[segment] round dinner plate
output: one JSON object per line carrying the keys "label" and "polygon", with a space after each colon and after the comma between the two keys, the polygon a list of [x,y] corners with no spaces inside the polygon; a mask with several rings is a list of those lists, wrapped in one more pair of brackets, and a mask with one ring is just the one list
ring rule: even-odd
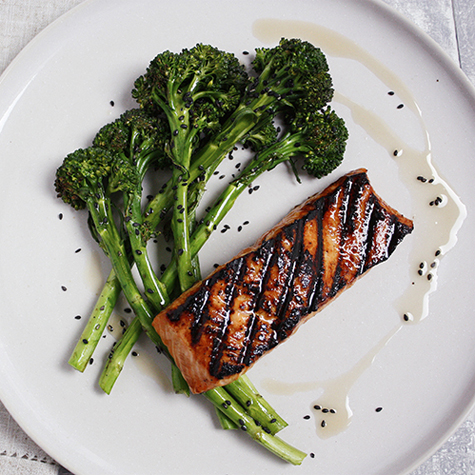
{"label": "round dinner plate", "polygon": [[[473,406],[475,390],[475,341],[473,277],[474,187],[475,94],[469,82],[432,40],[381,2],[344,0],[175,1],[170,4],[154,0],[89,0],[69,12],[37,36],[13,62],[0,79],[0,298],[0,398],[19,424],[47,452],[76,475],[107,475],[289,473],[320,475],[392,475],[408,473],[430,455],[451,434]],[[334,107],[345,120],[350,133],[345,162],[323,181],[303,177],[300,185],[284,165],[258,179],[256,193],[244,194],[226,219],[230,232],[216,234],[200,254],[204,274],[251,243],[280,220],[294,206],[350,170],[365,167],[375,190],[391,205],[410,218],[420,218],[401,167],[402,156],[391,154],[391,147],[421,149],[430,142],[433,164],[469,210],[455,245],[439,262],[437,290],[430,295],[429,314],[421,322],[404,323],[400,310],[401,297],[414,278],[413,248],[430,237],[416,227],[390,259],[369,273],[249,372],[251,380],[289,423],[280,437],[310,454],[298,469],[269,454],[240,431],[221,431],[212,408],[204,398],[173,395],[169,381],[167,361],[142,339],[109,397],[98,389],[97,380],[114,338],[106,332],[92,363],[82,375],[66,363],[109,270],[107,262],[88,233],[84,213],[73,211],[56,198],[53,184],[55,171],[69,151],[89,145],[97,129],[134,105],[130,95],[133,83],[157,53],[208,42],[249,62],[255,47],[274,46],[284,35],[313,41],[326,52],[336,92]],[[321,414],[312,407],[326,394],[339,411],[333,422],[328,416],[328,432],[321,431]],[[235,165],[226,161],[221,172],[229,177]],[[120,306],[114,318],[130,318]],[[210,189],[220,188],[218,177],[210,183]]]}

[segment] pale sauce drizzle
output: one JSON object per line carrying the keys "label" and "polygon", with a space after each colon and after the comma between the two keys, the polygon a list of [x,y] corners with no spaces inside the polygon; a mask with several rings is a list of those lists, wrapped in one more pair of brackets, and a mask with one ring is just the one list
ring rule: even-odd
{"label": "pale sauce drizzle", "polygon": [[310,410],[315,419],[317,434],[323,439],[335,436],[346,429],[350,425],[353,413],[349,403],[349,394],[352,387],[366,370],[373,362],[378,354],[401,329],[403,325],[399,324],[386,335],[348,371],[333,379],[322,381],[312,381],[296,383],[281,382],[274,379],[264,379],[261,383],[262,387],[271,393],[283,395],[292,395],[299,392],[318,392],[322,393],[310,404]]}
{"label": "pale sauce drizzle", "polygon": [[[320,47],[327,55],[357,61],[365,67],[391,91],[395,91],[403,103],[415,116],[420,126],[424,145],[421,151],[406,144],[378,115],[339,93],[335,93],[334,101],[348,108],[355,123],[363,128],[368,135],[388,152],[398,165],[400,180],[410,193],[415,231],[411,258],[410,281],[404,294],[394,304],[404,323],[417,323],[429,315],[429,295],[436,290],[439,264],[441,259],[457,242],[457,234],[466,216],[466,208],[453,190],[441,177],[433,164],[430,137],[417,102],[403,81],[387,67],[353,41],[332,30],[309,22],[288,20],[260,19],[253,24],[253,35],[265,43],[276,44],[283,37],[304,39]],[[348,372],[335,379],[325,382],[318,381],[295,384],[265,380],[266,388],[271,391],[288,394],[307,391],[323,390],[323,394],[311,406],[317,405],[328,409],[333,408],[335,413],[314,412],[317,424],[317,433],[323,438],[336,435],[350,425],[352,415],[348,394],[354,383],[372,363],[377,355],[400,329],[400,325],[386,336]],[[321,427],[324,419],[326,426]]]}

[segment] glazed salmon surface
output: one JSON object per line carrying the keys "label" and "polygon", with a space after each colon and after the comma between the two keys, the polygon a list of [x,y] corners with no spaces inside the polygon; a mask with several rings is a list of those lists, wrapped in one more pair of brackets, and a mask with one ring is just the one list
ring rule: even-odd
{"label": "glazed salmon surface", "polygon": [[246,249],[182,295],[154,319],[153,325],[167,347],[193,392],[200,393],[235,380],[252,366],[260,357],[286,339],[304,322],[330,302],[372,267],[388,259],[402,239],[413,230],[413,223],[385,203],[374,191],[370,184],[365,170],[359,169],[346,175],[290,212],[283,220],[258,240],[254,246]]}

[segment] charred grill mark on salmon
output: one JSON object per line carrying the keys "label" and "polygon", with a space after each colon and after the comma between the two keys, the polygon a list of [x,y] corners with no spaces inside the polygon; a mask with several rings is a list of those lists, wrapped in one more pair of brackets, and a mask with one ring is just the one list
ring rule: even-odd
{"label": "charred grill mark on salmon", "polygon": [[210,276],[187,291],[154,319],[154,325],[189,384],[192,391],[198,393],[232,381],[254,364],[257,359],[287,338],[305,321],[321,309],[372,267],[388,258],[405,236],[412,231],[412,222],[390,207],[376,195],[368,180],[365,170],[358,170],[343,177],[321,193],[312,197],[295,209],[252,247],[243,251],[232,260],[216,269]]}

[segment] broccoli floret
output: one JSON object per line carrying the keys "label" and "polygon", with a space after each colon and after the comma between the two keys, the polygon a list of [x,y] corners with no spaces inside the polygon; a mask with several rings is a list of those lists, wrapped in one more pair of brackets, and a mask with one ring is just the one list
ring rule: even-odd
{"label": "broccoli floret", "polygon": [[302,154],[304,158],[303,169],[312,176],[320,178],[329,174],[340,165],[343,160],[348,136],[348,130],[343,119],[337,115],[335,111],[328,107],[320,112],[311,116],[297,117],[295,121],[297,125],[297,129],[303,133],[308,140],[305,140],[300,143],[300,147],[295,146]]}
{"label": "broccoli floret", "polygon": [[[312,176],[319,178],[327,175],[340,165],[344,157],[348,133],[344,120],[337,115],[329,106],[324,109],[310,114],[306,113],[288,114],[286,118],[287,125],[286,129],[273,143],[269,145],[267,136],[262,137],[266,146],[262,148],[250,162],[240,177],[235,180],[235,186],[247,185],[265,171],[271,170],[283,162],[290,162],[297,178],[299,179],[294,160],[299,159],[303,160],[302,169]],[[260,136],[256,136],[257,141]]]}
{"label": "broccoli floret", "polygon": [[120,180],[111,180],[111,173],[113,168],[117,169],[114,162],[118,158],[112,151],[98,147],[93,146],[83,149],[79,149],[71,153],[66,156],[61,167],[57,170],[56,174],[55,187],[59,197],[66,203],[70,205],[77,210],[86,208],[91,202],[107,194],[108,195],[116,191],[128,191],[135,187],[135,183],[125,183]]}
{"label": "broccoli floret", "polygon": [[254,69],[258,75],[251,90],[255,96],[260,95],[258,107],[268,107],[272,105],[274,111],[281,110],[286,106],[298,111],[304,111],[311,112],[322,108],[331,101],[333,94],[332,82],[326,57],[320,49],[308,42],[297,39],[282,39],[277,47],[269,48],[261,48],[256,50],[256,56],[252,63]]}
{"label": "broccoli floret", "polygon": [[94,138],[93,145],[112,152],[124,154],[135,166],[142,177],[153,161],[154,168],[165,169],[171,168],[171,161],[165,150],[165,146],[169,136],[169,127],[167,121],[147,113],[143,110],[138,108],[125,111],[117,120],[102,127]]}
{"label": "broccoli floret", "polygon": [[146,112],[156,115],[166,115],[173,135],[171,142],[177,142],[181,136],[193,141],[203,132],[218,129],[222,118],[228,113],[236,108],[247,82],[247,74],[244,68],[233,54],[222,51],[209,45],[198,44],[191,49],[184,49],[179,53],[166,51],[156,56],[151,62],[145,74],[135,81],[132,95]]}

